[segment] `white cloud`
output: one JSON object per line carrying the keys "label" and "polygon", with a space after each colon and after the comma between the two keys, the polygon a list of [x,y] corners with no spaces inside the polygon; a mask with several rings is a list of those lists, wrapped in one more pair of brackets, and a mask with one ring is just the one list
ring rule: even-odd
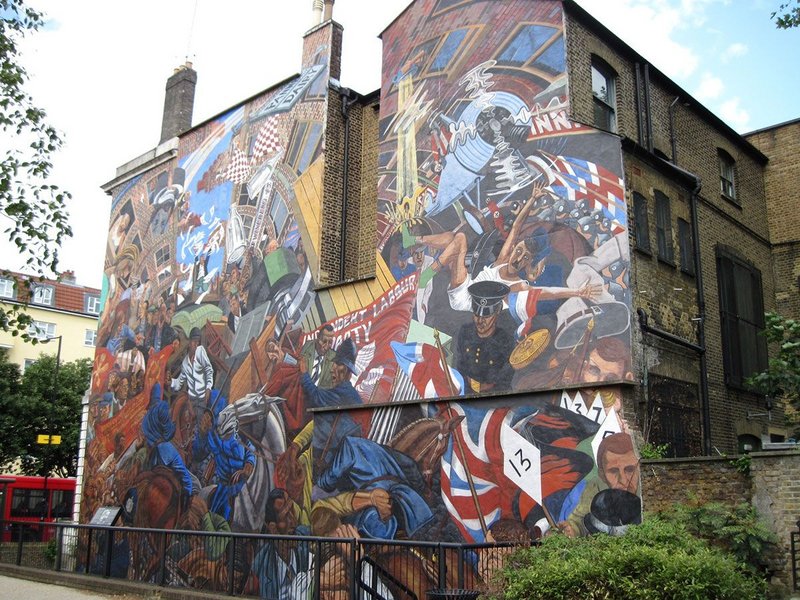
{"label": "white cloud", "polygon": [[750,117],[749,112],[740,106],[740,98],[735,97],[726,101],[720,106],[719,115],[726,122],[734,129],[740,132],[744,132],[748,129]]}
{"label": "white cloud", "polygon": [[718,98],[724,90],[724,84],[721,79],[707,72],[703,74],[700,84],[693,95],[702,102],[706,102]]}
{"label": "white cloud", "polygon": [[672,79],[686,78],[695,72],[699,63],[698,55],[687,45],[679,43],[676,39],[676,34],[679,30],[702,22],[707,4],[718,0],[683,0],[679,2],[665,0],[578,0],[579,4],[593,15],[655,66]]}
{"label": "white cloud", "polygon": [[743,56],[748,53],[748,46],[742,43],[738,42],[730,45],[726,48],[721,57],[721,61],[728,63],[731,59]]}

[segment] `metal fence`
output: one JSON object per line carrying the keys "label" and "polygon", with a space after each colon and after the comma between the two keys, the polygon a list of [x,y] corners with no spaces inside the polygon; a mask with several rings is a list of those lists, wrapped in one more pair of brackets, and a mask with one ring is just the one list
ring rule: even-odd
{"label": "metal fence", "polygon": [[267,535],[94,526],[65,523],[9,522],[1,522],[0,562],[47,570],[66,571],[93,576],[116,578],[162,586],[190,588],[232,596],[271,598],[320,598],[326,600],[365,599],[422,600],[426,598],[474,598],[491,584],[493,576],[502,569],[513,548],[510,544],[476,545],[389,540]]}

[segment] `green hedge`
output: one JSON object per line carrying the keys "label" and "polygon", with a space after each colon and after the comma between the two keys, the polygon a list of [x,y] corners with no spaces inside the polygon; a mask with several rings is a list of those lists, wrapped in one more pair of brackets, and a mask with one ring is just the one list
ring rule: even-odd
{"label": "green hedge", "polygon": [[689,532],[682,523],[653,516],[640,525],[631,527],[623,537],[599,535],[575,539],[556,534],[545,538],[540,546],[520,551],[514,555],[503,574],[499,587],[504,590],[499,597],[508,600],[590,600],[598,599],[621,600],[757,600],[766,597],[767,583],[754,569],[723,550],[709,545]]}

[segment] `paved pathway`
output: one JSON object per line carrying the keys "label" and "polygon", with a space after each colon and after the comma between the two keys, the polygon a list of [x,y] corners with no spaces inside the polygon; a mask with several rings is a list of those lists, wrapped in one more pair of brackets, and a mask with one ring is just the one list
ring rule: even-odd
{"label": "paved pathway", "polygon": [[0,576],[0,599],[19,600],[98,600],[109,599],[120,600],[120,596],[101,595],[72,588],[47,584],[4,576]]}

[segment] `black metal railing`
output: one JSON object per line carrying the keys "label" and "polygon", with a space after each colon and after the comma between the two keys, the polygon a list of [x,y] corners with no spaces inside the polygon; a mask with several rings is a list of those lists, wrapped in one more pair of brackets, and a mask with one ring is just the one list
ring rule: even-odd
{"label": "black metal railing", "polygon": [[299,536],[264,535],[222,532],[149,529],[56,523],[9,521],[0,523],[0,562],[47,570],[66,571],[93,576],[125,579],[154,585],[197,589],[232,596],[319,598],[334,600],[393,598],[397,600],[424,600],[433,591],[440,597],[468,597],[440,595],[451,590],[474,594],[486,590],[494,574],[502,570],[506,557],[514,550],[511,544],[474,545],[428,542]]}

